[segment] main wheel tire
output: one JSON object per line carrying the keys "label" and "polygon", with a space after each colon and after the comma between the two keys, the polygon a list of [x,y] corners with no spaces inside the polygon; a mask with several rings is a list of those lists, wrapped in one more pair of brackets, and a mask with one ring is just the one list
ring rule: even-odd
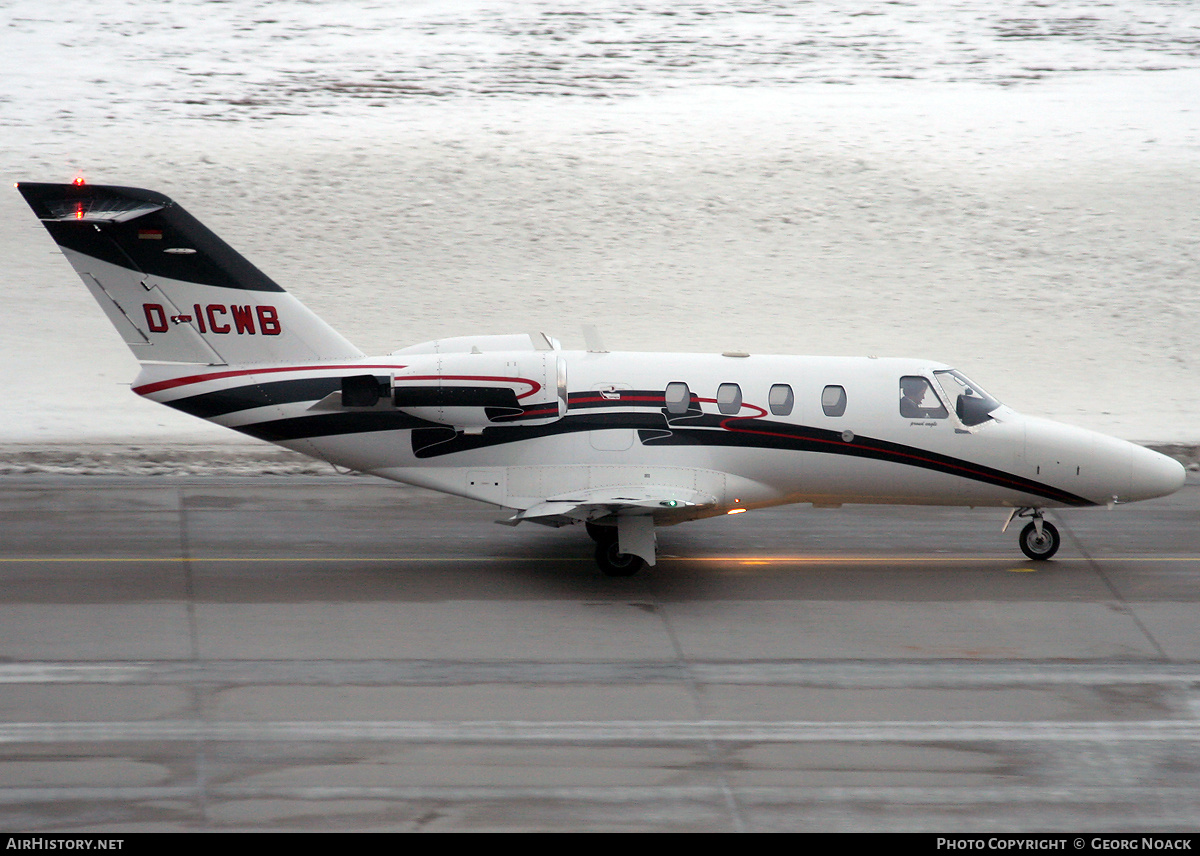
{"label": "main wheel tire", "polygon": [[1031,559],[1037,561],[1050,559],[1059,549],[1061,540],[1058,530],[1053,524],[1043,520],[1041,526],[1042,530],[1041,535],[1038,534],[1036,524],[1032,522],[1026,525],[1020,534],[1019,543],[1022,552]]}
{"label": "main wheel tire", "polygon": [[609,543],[597,545],[595,553],[596,562],[605,575],[615,577],[623,577],[632,576],[646,566],[645,561],[637,555],[619,552],[618,542],[614,540]]}
{"label": "main wheel tire", "polygon": [[585,527],[588,534],[596,544],[601,545],[616,542],[618,538],[618,530],[616,526],[607,526],[594,523],[590,521],[585,521]]}

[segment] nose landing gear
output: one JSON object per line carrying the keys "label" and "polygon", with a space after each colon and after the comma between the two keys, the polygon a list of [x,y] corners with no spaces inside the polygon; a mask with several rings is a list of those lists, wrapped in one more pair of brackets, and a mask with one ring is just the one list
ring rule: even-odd
{"label": "nose landing gear", "polygon": [[1018,541],[1022,552],[1029,558],[1036,561],[1047,560],[1054,556],[1061,544],[1061,537],[1056,527],[1044,518],[1040,508],[1020,508],[1014,510],[1003,527],[1005,531],[1014,519],[1020,517],[1029,517],[1033,519],[1021,530]]}
{"label": "nose landing gear", "polygon": [[1045,560],[1051,558],[1059,548],[1061,541],[1057,528],[1052,524],[1039,518],[1024,527],[1019,537],[1019,543],[1023,553],[1032,560]]}

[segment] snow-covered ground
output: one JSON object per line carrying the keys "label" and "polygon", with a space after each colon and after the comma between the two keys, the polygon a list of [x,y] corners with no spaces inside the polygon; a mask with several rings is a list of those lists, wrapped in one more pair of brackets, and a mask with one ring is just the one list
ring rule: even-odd
{"label": "snow-covered ground", "polygon": [[[1042,3],[1013,0],[890,3],[468,2],[228,2],[117,0],[57,4],[0,2],[0,172],[7,181],[72,179],[150,187],[168,193],[366,351],[377,353],[447,334],[543,330],[581,347],[583,323],[597,325],[610,348],[925,356],[955,364],[1016,409],[1143,441],[1200,442],[1200,12],[1188,0]],[[6,391],[0,410],[0,445],[243,443],[241,437],[139,399],[127,389],[137,365],[15,191],[0,193],[0,364]]]}

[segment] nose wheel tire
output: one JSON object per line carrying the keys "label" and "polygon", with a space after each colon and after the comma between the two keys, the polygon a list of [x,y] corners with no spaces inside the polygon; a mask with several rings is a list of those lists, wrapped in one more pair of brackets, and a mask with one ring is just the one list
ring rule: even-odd
{"label": "nose wheel tire", "polygon": [[639,556],[619,552],[617,540],[606,543],[597,544],[595,555],[596,561],[603,573],[608,576],[617,577],[626,577],[635,574],[646,566],[646,562]]}
{"label": "nose wheel tire", "polygon": [[1059,549],[1061,540],[1058,530],[1053,524],[1043,520],[1041,526],[1041,535],[1038,534],[1036,524],[1032,522],[1028,523],[1020,533],[1019,544],[1022,551],[1028,558],[1037,561],[1050,559]]}

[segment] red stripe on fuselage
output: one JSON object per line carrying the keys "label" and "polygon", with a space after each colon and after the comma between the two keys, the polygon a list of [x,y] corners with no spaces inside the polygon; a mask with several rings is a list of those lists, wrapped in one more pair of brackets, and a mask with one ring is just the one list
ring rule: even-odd
{"label": "red stripe on fuselage", "polygon": [[407,366],[385,365],[363,365],[335,365],[284,367],[266,367],[218,372],[187,376],[148,384],[133,388],[134,392],[143,396],[156,392],[188,385],[233,377],[272,373],[293,372],[363,370],[368,369],[401,370]]}
{"label": "red stripe on fuselage", "polygon": [[617,405],[630,403],[645,404],[652,406],[662,406],[664,402],[664,395],[650,396],[622,396],[618,398],[605,398],[599,395],[591,396],[585,398],[573,393],[569,401],[570,406],[574,406],[598,403]]}

